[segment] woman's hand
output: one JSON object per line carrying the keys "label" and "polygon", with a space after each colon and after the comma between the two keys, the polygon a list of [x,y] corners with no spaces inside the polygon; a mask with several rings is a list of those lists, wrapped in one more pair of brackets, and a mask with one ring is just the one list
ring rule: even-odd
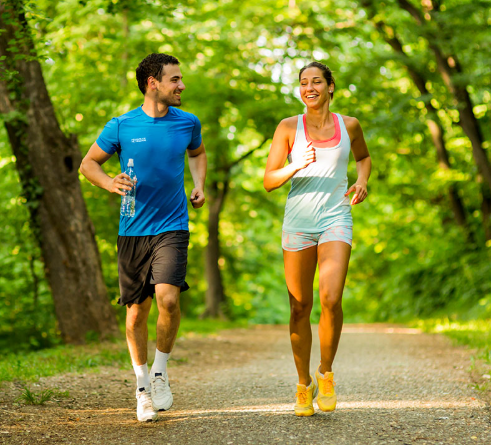
{"label": "woman's hand", "polygon": [[316,158],[315,153],[315,149],[312,145],[311,141],[307,146],[305,152],[301,155],[299,159],[295,160],[294,165],[295,163],[295,168],[297,171],[302,169],[306,167],[312,163],[315,162]]}
{"label": "woman's hand", "polygon": [[345,196],[347,196],[353,192],[355,192],[355,193],[352,198],[350,204],[353,205],[358,204],[364,201],[367,196],[367,183],[365,182],[358,181],[350,187],[345,194]]}

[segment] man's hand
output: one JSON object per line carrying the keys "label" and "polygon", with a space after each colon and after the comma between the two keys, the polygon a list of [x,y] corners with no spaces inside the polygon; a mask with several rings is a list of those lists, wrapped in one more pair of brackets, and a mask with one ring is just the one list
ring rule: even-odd
{"label": "man's hand", "polygon": [[198,188],[194,188],[192,191],[190,198],[193,208],[200,208],[204,205],[205,201],[205,198],[203,190]]}
{"label": "man's hand", "polygon": [[131,190],[133,186],[131,179],[127,174],[121,173],[113,178],[109,183],[107,190],[112,193],[116,193],[120,195],[125,196],[127,191]]}

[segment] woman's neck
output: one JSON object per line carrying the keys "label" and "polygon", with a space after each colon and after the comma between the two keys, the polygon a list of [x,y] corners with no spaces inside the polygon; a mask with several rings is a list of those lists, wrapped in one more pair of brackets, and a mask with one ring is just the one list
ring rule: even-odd
{"label": "woman's neck", "polygon": [[326,106],[318,109],[307,108],[306,116],[306,120],[308,124],[314,127],[319,129],[324,127],[330,124],[332,124],[333,120],[332,113],[329,109],[328,103]]}

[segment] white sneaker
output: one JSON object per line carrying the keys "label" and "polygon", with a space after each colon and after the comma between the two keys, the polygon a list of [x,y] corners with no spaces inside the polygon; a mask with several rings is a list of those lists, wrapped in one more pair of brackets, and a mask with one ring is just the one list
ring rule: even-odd
{"label": "white sneaker", "polygon": [[145,388],[137,388],[136,392],[137,406],[137,415],[138,421],[145,422],[156,420],[159,414],[154,410],[152,406],[151,391],[150,387]]}
{"label": "white sneaker", "polygon": [[152,396],[152,402],[153,408],[157,411],[163,411],[167,410],[172,406],[173,402],[173,396],[170,387],[167,373],[166,372],[162,373],[157,373],[151,378]]}

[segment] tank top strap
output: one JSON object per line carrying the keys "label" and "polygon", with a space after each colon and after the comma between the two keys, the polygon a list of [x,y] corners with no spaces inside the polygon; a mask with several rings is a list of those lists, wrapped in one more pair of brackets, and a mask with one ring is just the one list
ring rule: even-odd
{"label": "tank top strap", "polygon": [[302,114],[297,116],[297,127],[294,142],[291,148],[290,149],[289,154],[290,154],[294,147],[304,142],[306,143],[305,133],[304,128],[303,120],[303,116]]}
{"label": "tank top strap", "polygon": [[340,129],[341,133],[341,139],[340,143],[344,143],[343,139],[346,140],[347,140],[348,144],[351,145],[350,142],[349,134],[345,125],[343,117],[338,113],[334,113],[337,115]]}

